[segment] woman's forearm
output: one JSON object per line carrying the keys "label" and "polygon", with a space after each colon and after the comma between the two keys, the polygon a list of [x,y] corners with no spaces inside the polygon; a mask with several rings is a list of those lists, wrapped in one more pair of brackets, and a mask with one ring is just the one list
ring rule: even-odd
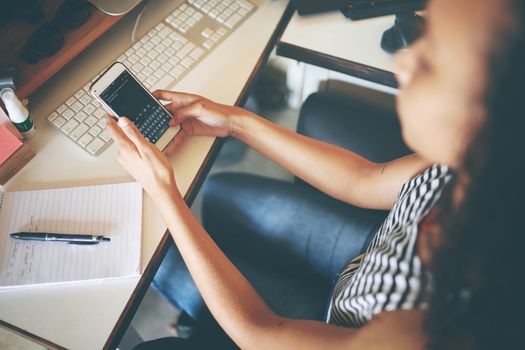
{"label": "woman's forearm", "polygon": [[254,114],[248,112],[238,119],[233,130],[233,136],[244,142],[262,154],[283,167],[296,176],[329,195],[352,204],[367,207],[374,207],[374,198],[370,198],[370,192],[366,182],[371,179],[370,174],[378,169],[380,165],[369,161],[355,153],[339,147],[304,136],[272,123]]}
{"label": "woman's forearm", "polygon": [[210,310],[219,323],[235,342],[243,348],[252,348],[262,329],[278,323],[280,318],[271,311],[250,284],[222,252],[193,215],[181,198],[173,192],[158,201],[158,207],[165,219],[174,240],[197,286]]}

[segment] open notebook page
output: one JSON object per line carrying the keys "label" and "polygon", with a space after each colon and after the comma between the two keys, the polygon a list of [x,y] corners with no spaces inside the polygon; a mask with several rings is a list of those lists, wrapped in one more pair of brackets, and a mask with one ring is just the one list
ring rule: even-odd
{"label": "open notebook page", "polygon": [[[0,193],[0,288],[112,278],[136,275],[140,273],[142,198],[142,191],[139,185],[135,183],[116,184],[45,190]],[[89,246],[81,246],[58,242],[23,241],[12,239],[8,234],[22,231],[29,231],[99,235],[109,237],[111,241]]]}

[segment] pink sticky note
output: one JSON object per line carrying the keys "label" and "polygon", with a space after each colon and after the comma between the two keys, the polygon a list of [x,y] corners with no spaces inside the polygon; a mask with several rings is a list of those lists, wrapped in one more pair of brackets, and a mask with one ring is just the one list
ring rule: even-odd
{"label": "pink sticky note", "polygon": [[0,126],[6,125],[13,135],[15,135],[18,139],[22,140],[22,136],[18,131],[5,112],[1,106],[0,109]]}
{"label": "pink sticky note", "polygon": [[20,148],[23,144],[8,128],[8,127],[4,125],[0,125],[0,164],[3,164],[14,152]]}

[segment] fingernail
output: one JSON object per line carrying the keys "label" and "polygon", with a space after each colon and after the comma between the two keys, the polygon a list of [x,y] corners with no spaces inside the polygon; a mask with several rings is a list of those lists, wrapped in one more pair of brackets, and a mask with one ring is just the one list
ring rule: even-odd
{"label": "fingernail", "polygon": [[129,125],[129,119],[125,118],[126,117],[122,117],[118,119],[118,125],[121,127],[125,127]]}

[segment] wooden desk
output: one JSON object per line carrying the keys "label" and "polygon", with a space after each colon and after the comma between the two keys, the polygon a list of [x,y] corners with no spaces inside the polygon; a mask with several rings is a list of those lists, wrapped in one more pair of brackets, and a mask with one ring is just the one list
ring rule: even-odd
{"label": "wooden desk", "polygon": [[392,56],[381,50],[380,43],[383,32],[391,27],[394,22],[394,16],[388,16],[358,21],[352,21],[348,19],[340,12],[332,12],[324,14],[305,16],[300,16],[295,13],[277,45],[277,54],[289,58],[353,76],[359,79],[361,84],[391,93],[398,87],[393,74],[393,61]]}
{"label": "wooden desk", "polygon": [[[169,235],[149,196],[144,195],[143,220],[142,265],[145,269],[141,277],[72,286],[51,286],[0,293],[0,325],[16,327],[18,331],[37,335],[48,341],[61,347],[73,349],[90,349],[113,348],[117,346],[141,300],[168,247]],[[130,45],[130,38],[137,11],[134,11],[103,36],[52,79],[30,96],[30,108],[39,134],[28,142],[38,152],[35,158],[5,186],[5,190],[38,189],[132,181],[116,160],[117,151],[114,145],[97,157],[92,157],[46,123],[45,117]],[[233,104],[242,102],[256,73],[264,63],[278,34],[275,30],[290,19],[284,16],[288,1],[252,0],[258,7],[257,11],[176,85],[173,89],[201,94],[222,103]],[[191,202],[221,143],[210,137],[195,137],[188,140],[171,159],[179,187],[187,200]],[[139,36],[153,27],[175,8],[181,1],[157,0],[149,3],[140,23]]]}

